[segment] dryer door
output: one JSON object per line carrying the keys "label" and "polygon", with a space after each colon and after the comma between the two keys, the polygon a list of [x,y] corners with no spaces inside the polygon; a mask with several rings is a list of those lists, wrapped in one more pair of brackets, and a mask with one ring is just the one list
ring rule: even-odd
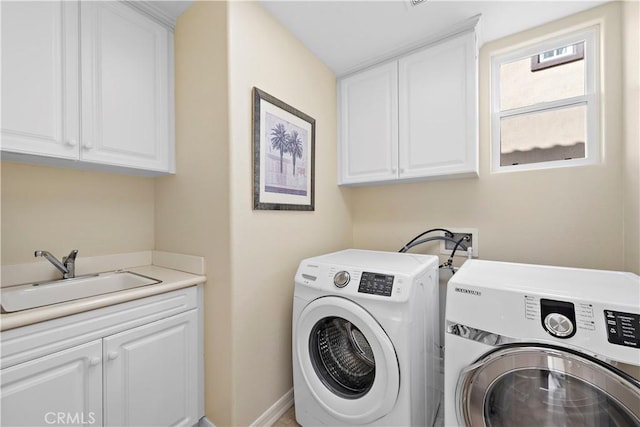
{"label": "dryer door", "polygon": [[563,348],[538,344],[518,344],[501,347],[485,355],[461,373],[456,390],[456,398],[459,420],[462,425],[495,427],[504,426],[571,426],[594,427],[606,426],[615,427],[640,425],[640,385],[631,377],[607,364],[584,354]]}
{"label": "dryer door", "polygon": [[356,303],[341,297],[328,296],[314,300],[302,311],[297,324],[295,349],[303,377],[312,395],[328,414],[348,424],[358,424],[369,423],[386,415],[393,409],[399,392],[400,377],[398,361],[392,342],[380,325],[369,313]]}

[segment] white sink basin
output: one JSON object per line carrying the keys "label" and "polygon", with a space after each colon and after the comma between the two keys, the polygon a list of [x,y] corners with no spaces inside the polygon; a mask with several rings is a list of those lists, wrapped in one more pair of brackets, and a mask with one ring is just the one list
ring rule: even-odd
{"label": "white sink basin", "polygon": [[104,294],[160,283],[160,280],[125,271],[113,272],[54,281],[8,287],[0,290],[0,303],[4,312],[12,312],[54,304]]}

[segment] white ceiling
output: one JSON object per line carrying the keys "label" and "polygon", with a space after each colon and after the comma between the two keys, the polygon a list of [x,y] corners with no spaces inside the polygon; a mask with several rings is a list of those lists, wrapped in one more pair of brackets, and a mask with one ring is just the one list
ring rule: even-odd
{"label": "white ceiling", "polygon": [[407,0],[388,0],[384,1],[368,0],[335,1],[329,0],[294,1],[260,0],[266,9],[299,39],[337,75],[343,75],[375,60],[389,56],[400,48],[415,44],[446,31],[449,27],[482,13],[480,38],[484,42],[494,40],[607,2],[583,0],[561,1],[546,0],[538,1],[484,1],[428,0],[414,7],[410,6]]}
{"label": "white ceiling", "polygon": [[[521,0],[499,0],[493,1],[471,0],[426,0],[417,6],[411,7],[408,0],[260,0],[263,6],[337,75],[343,75],[360,67],[391,55],[404,47],[410,46],[445,32],[449,28],[478,14],[482,14],[480,33],[481,42],[487,42],[594,7],[610,0],[539,0],[535,1]],[[193,0],[154,0],[154,4],[170,16],[178,17],[192,4]]]}

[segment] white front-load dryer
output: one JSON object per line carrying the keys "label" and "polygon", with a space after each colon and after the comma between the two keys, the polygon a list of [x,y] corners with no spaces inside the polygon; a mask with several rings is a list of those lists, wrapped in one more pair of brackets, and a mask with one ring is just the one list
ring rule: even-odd
{"label": "white front-load dryer", "polygon": [[446,308],[445,353],[445,425],[482,427],[519,426],[640,427],[640,383],[621,368],[640,367],[640,277],[630,273],[474,260],[468,260],[448,282]]}
{"label": "white front-load dryer", "polygon": [[292,349],[294,392],[296,419],[302,426],[424,426],[433,424],[439,403],[440,389],[438,382],[439,365],[438,302],[438,258],[433,256],[350,249],[303,260],[296,273],[293,310]]}

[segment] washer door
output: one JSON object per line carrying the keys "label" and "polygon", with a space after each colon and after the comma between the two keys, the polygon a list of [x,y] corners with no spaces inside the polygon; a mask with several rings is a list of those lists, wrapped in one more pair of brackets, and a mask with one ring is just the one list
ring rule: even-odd
{"label": "washer door", "polygon": [[363,308],[352,301],[339,297],[330,296],[317,299],[305,307],[298,320],[295,346],[301,371],[310,392],[326,412],[335,418],[349,424],[359,424],[372,422],[388,414],[394,407],[399,391],[400,375],[397,357],[391,341],[377,321]]}
{"label": "washer door", "polygon": [[570,426],[593,427],[640,426],[640,385],[630,377],[614,368],[589,356],[568,349],[536,344],[518,344],[500,348],[487,354],[461,373],[456,390],[457,413],[460,424],[468,426],[510,427],[515,426]]}

